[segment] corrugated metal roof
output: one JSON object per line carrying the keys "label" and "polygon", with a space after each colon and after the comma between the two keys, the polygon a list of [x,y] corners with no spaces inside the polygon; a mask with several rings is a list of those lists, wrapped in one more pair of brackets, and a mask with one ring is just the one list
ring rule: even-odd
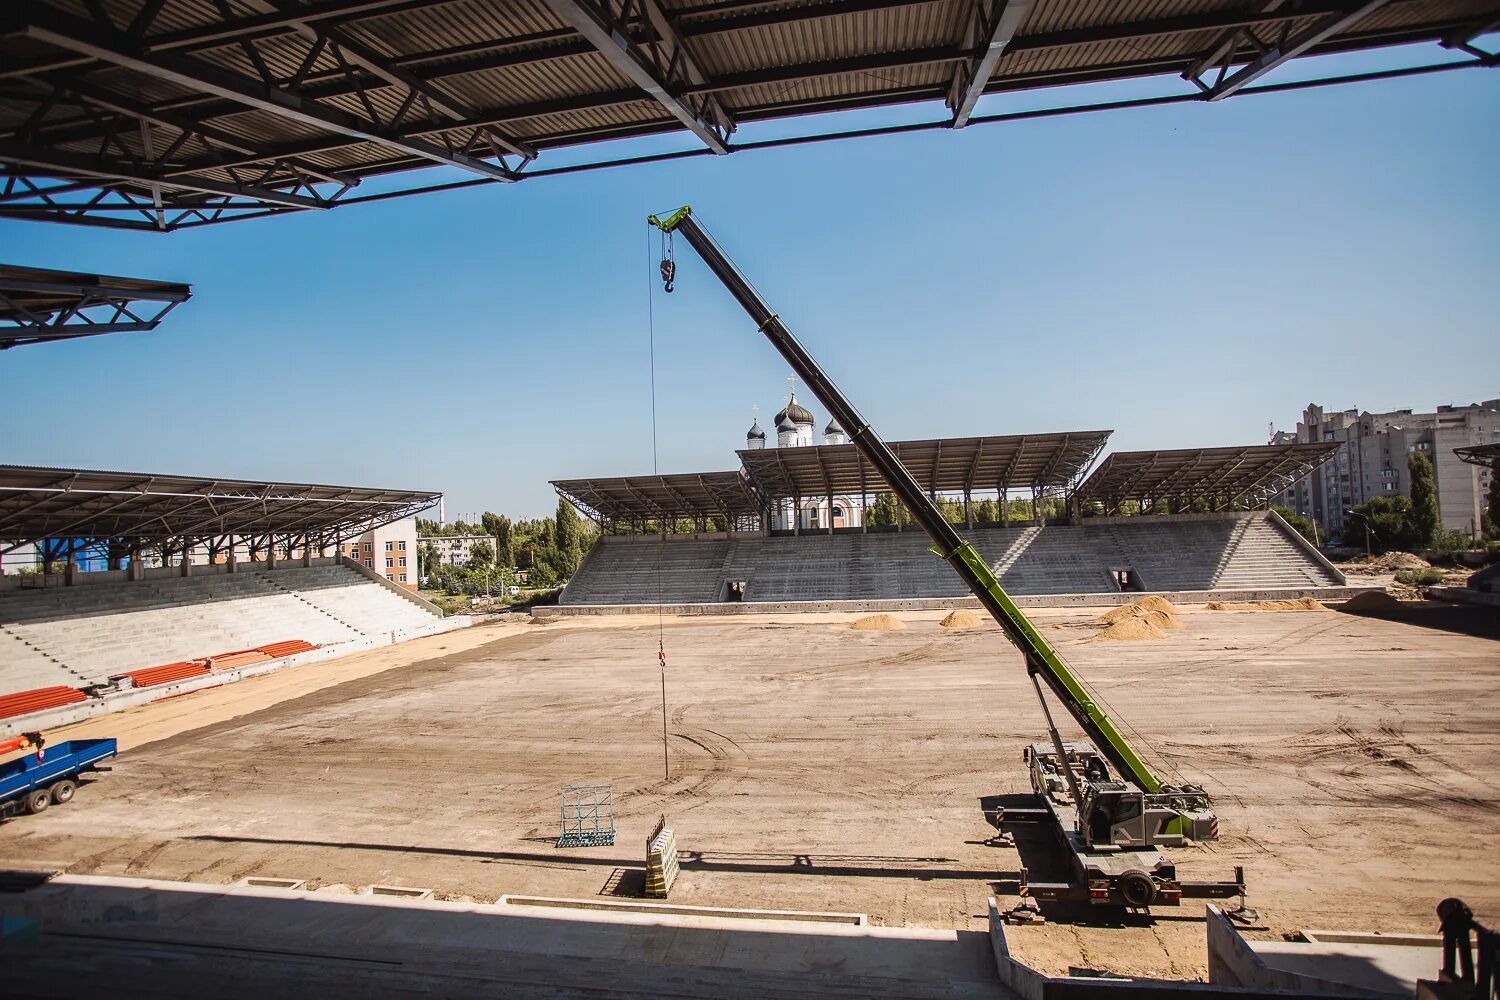
{"label": "corrugated metal roof", "polygon": [[[988,77],[965,87],[991,40],[976,0],[660,0],[665,36],[631,4],[631,21],[618,22],[593,0],[232,0],[227,17],[209,0],[166,0],[143,26],[140,0],[40,0],[0,10],[0,162],[45,188],[61,178],[74,191],[93,179],[105,196],[70,215],[63,201],[14,191],[0,195],[0,214],[157,226],[200,224],[252,211],[285,211],[336,203],[336,180],[314,190],[287,179],[249,183],[275,164],[285,179],[304,169],[344,169],[344,180],[447,162],[482,179],[525,172],[529,150],[692,127],[707,148],[734,148],[716,109],[752,121],[913,101],[941,101],[953,91],[974,95],[1161,74],[1184,100],[1197,96],[1178,76],[1216,50],[1235,66],[1338,20],[1338,29],[1306,50],[1314,54],[1422,41],[1462,41],[1500,17],[1498,0],[1391,0],[1355,21],[1345,17],[1351,5],[1337,0],[1305,0],[1292,11],[1245,0],[1033,0]],[[178,216],[121,212],[158,192]],[[602,19],[615,41],[590,42],[585,31]]]}

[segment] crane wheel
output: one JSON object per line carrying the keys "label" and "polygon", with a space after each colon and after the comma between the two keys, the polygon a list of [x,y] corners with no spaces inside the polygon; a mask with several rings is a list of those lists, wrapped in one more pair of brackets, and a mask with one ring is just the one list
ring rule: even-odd
{"label": "crane wheel", "polygon": [[1125,872],[1117,878],[1117,886],[1121,897],[1126,904],[1136,907],[1147,907],[1156,897],[1157,893],[1155,883],[1149,874],[1142,870],[1136,869]]}
{"label": "crane wheel", "polygon": [[31,791],[23,799],[27,813],[35,814],[45,811],[51,803],[50,791],[44,788]]}
{"label": "crane wheel", "polygon": [[74,796],[77,787],[74,781],[66,779],[52,785],[50,789],[50,799],[53,804],[62,805],[70,801]]}

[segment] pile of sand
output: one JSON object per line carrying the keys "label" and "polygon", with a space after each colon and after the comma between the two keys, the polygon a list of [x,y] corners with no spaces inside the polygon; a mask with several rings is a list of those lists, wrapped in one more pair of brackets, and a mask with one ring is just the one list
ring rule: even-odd
{"label": "pile of sand", "polygon": [[1395,611],[1401,609],[1401,602],[1389,594],[1383,591],[1366,591],[1355,596],[1341,605],[1341,610],[1361,612],[1376,612]]}
{"label": "pile of sand", "polygon": [[1330,610],[1316,599],[1308,597],[1291,600],[1273,600],[1241,603],[1209,602],[1206,606],[1207,610],[1252,612],[1267,611],[1325,611]]}
{"label": "pile of sand", "polygon": [[904,623],[893,615],[882,613],[863,617],[851,623],[849,628],[859,630],[879,630],[884,631],[905,629]]}
{"label": "pile of sand", "polygon": [[1378,571],[1388,571],[1392,572],[1404,569],[1420,569],[1429,568],[1431,564],[1420,557],[1409,553],[1401,552],[1391,552],[1383,555],[1371,561],[1368,565],[1370,569]]}
{"label": "pile of sand", "polygon": [[1166,639],[1166,633],[1152,621],[1143,617],[1124,616],[1099,631],[1088,641],[1109,640],[1124,640],[1129,641]]}
{"label": "pile of sand", "polygon": [[1109,626],[1129,620],[1146,621],[1158,630],[1165,629],[1181,628],[1182,624],[1176,616],[1177,608],[1168,600],[1158,596],[1151,596],[1113,609],[1096,619],[1094,623]]}
{"label": "pile of sand", "polygon": [[956,610],[951,612],[939,622],[940,626],[946,628],[971,628],[979,626],[983,623],[980,618],[972,612],[965,610]]}

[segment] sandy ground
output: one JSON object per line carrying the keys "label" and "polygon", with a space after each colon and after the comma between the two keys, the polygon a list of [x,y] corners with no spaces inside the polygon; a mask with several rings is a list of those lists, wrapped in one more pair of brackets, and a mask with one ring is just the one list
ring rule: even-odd
{"label": "sandy ground", "polygon": [[[1044,733],[1020,660],[994,628],[944,630],[934,613],[900,615],[909,627],[895,632],[852,632],[844,615],[672,619],[612,618],[484,626],[193,695],[51,735],[120,735],[134,747],[71,805],[0,825],[3,866],[228,882],[250,874],[302,878],[335,892],[376,882],[435,888],[445,898],[490,899],[506,892],[579,897],[630,892],[638,883],[644,840],[663,813],[677,832],[684,864],[673,902],[868,913],[876,924],[982,930],[992,880],[1022,864],[1016,849],[990,847],[980,797],[1027,790],[1019,751]],[[1478,622],[1479,609],[1446,609],[1418,625],[1326,612],[1185,612],[1184,627],[1158,642],[1092,642],[1076,611],[1048,610],[1037,619],[1162,766],[1204,783],[1216,797],[1225,836],[1219,843],[1173,852],[1185,877],[1223,877],[1243,863],[1271,936],[1304,927],[1432,931],[1436,901],[1457,894],[1493,925],[1500,914],[1500,722],[1493,700],[1500,672],[1498,641],[1451,630]],[[1204,926],[1188,906],[1146,925],[1015,927],[1010,937],[1021,956],[1049,972],[1084,967],[1133,974],[1204,975]],[[615,848],[555,849],[560,785],[612,783],[620,832]],[[671,778],[663,776],[657,637],[667,646]]]}

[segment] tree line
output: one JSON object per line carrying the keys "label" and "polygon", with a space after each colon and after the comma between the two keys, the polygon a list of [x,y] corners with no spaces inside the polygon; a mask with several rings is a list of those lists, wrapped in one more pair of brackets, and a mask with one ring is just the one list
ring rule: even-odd
{"label": "tree line", "polygon": [[418,570],[426,588],[472,596],[496,592],[500,586],[516,583],[517,573],[525,572],[529,588],[551,588],[562,584],[572,576],[598,535],[591,523],[583,519],[569,502],[560,498],[555,515],[549,518],[517,519],[486,511],[477,523],[458,521],[446,524],[420,518],[417,522],[418,537],[487,536],[471,546],[468,565],[461,567],[442,563],[438,547],[429,541],[418,544]]}

